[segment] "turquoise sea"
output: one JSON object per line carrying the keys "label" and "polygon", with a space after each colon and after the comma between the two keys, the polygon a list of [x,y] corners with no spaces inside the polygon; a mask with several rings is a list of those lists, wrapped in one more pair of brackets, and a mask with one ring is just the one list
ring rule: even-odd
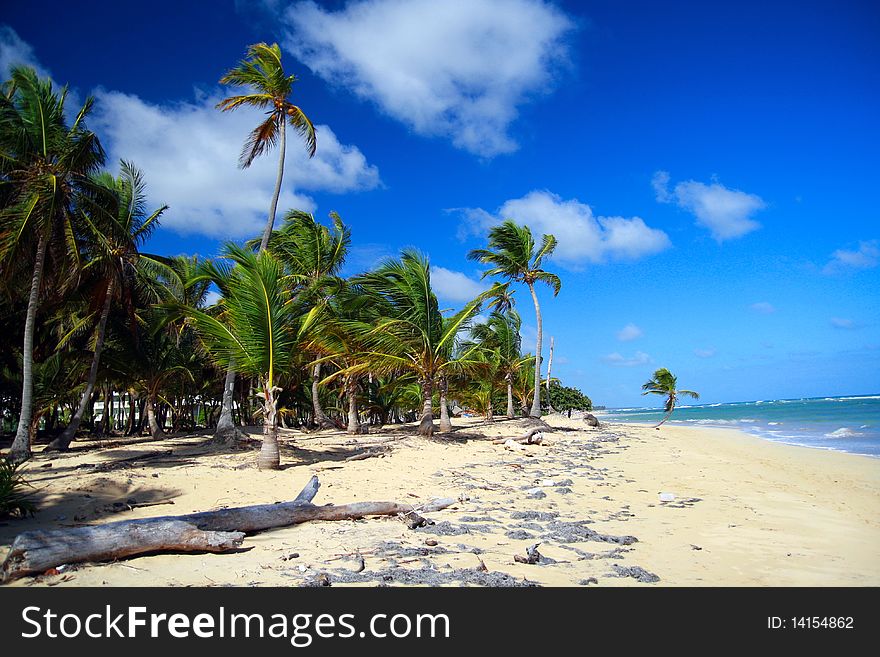
{"label": "turquoise sea", "polygon": [[[796,399],[767,400],[699,405],[684,405],[676,407],[669,424],[686,426],[714,426],[740,429],[772,441],[880,457],[880,394],[870,395]],[[597,417],[608,422],[624,422],[655,423],[660,421],[664,414],[662,407],[646,408],[620,408],[597,412]]]}

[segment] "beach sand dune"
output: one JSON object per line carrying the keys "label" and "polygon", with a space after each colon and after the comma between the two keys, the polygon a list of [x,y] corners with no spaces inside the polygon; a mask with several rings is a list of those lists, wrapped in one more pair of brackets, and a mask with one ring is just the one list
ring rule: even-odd
{"label": "beach sand dune", "polygon": [[[880,459],[771,443],[739,432],[719,429],[612,425],[590,430],[580,421],[552,415],[544,444],[511,451],[491,441],[498,437],[521,437],[527,430],[525,421],[462,420],[454,433],[428,440],[415,436],[414,426],[396,426],[354,438],[339,432],[304,433],[283,430],[282,471],[257,471],[255,446],[221,452],[206,443],[206,436],[173,437],[160,441],[119,441],[112,447],[79,442],[70,454],[37,455],[26,469],[41,509],[35,518],[0,523],[0,557],[19,531],[193,512],[292,499],[313,473],[322,481],[315,504],[386,500],[417,503],[439,496],[459,499],[453,507],[427,515],[435,524],[410,531],[397,517],[308,523],[247,537],[249,550],[232,554],[156,554],[112,563],[71,566],[59,574],[24,578],[9,585],[114,586],[293,586],[314,583],[322,572],[333,586],[363,585],[724,586],[877,586],[880,579]],[[386,450],[382,456],[350,461],[344,460],[378,445]],[[517,562],[536,542],[542,558],[535,564]],[[661,492],[675,497],[661,502]]]}

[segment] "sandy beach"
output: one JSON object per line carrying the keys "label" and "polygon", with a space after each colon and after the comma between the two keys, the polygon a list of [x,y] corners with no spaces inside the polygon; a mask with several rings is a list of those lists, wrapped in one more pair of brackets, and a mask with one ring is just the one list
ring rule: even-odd
{"label": "sandy beach", "polygon": [[[429,514],[434,525],[410,531],[397,517],[308,523],[247,537],[244,546],[253,549],[232,554],[161,554],[102,564],[71,566],[60,574],[22,578],[10,586],[297,586],[326,573],[333,585],[469,584],[575,586],[861,586],[880,585],[880,461],[873,458],[772,443],[736,431],[606,424],[600,429],[585,428],[584,422],[553,415],[544,444],[511,451],[490,439],[523,435],[524,421],[461,420],[451,438],[419,439],[408,425],[354,438],[338,432],[284,432],[283,470],[263,473],[255,469],[255,446],[225,453],[205,444],[205,435],[99,448],[80,442],[70,454],[37,455],[26,469],[42,510],[33,519],[5,521],[0,527],[1,555],[20,531],[167,515],[292,499],[313,473],[322,481],[316,504],[377,500],[418,502],[439,496],[460,499],[453,507]],[[347,462],[347,458],[377,444],[388,449],[383,456]],[[537,542],[543,561],[533,565],[513,561]],[[660,502],[660,492],[675,494],[673,502]]]}

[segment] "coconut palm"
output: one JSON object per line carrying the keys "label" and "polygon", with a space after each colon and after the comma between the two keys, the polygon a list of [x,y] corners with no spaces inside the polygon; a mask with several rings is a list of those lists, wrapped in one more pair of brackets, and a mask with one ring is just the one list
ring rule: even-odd
{"label": "coconut palm", "polygon": [[264,428],[264,439],[258,459],[259,469],[278,469],[280,461],[277,433],[277,402],[281,388],[277,385],[279,378],[292,362],[297,341],[310,326],[315,314],[293,299],[283,271],[283,267],[276,257],[265,251],[258,254],[234,245],[226,245],[225,256],[235,264],[226,279],[223,300],[224,312],[219,318],[201,310],[184,307],[178,308],[188,316],[212,358],[223,368],[234,362],[236,371],[258,378],[260,389],[257,395],[261,400]]}
{"label": "coconut palm", "polygon": [[[283,263],[298,296],[317,300],[326,299],[341,288],[341,282],[337,275],[344,263],[351,241],[351,232],[336,212],[329,212],[333,224],[332,229],[318,222],[312,214],[297,210],[290,210],[285,217],[282,228],[272,233],[268,249]],[[319,388],[322,363],[317,361],[312,368],[311,398],[313,407],[314,422],[321,428],[331,428],[336,426],[326,415],[321,405]]]}
{"label": "coconut palm", "polygon": [[699,399],[699,393],[689,390],[677,389],[677,377],[665,368],[661,368],[655,371],[651,379],[642,385],[642,395],[654,394],[666,396],[665,405],[666,414],[659,424],[654,427],[657,429],[669,419],[677,403],[680,396],[686,396],[695,399]]}
{"label": "coconut palm", "polygon": [[87,255],[88,261],[83,267],[84,271],[94,275],[101,311],[96,329],[93,354],[87,380],[78,406],[65,431],[47,446],[46,451],[67,449],[78,430],[94,389],[109,316],[113,302],[118,300],[132,318],[134,311],[134,295],[139,294],[145,303],[158,302],[165,294],[161,280],[177,278],[168,258],[140,253],[140,248],[159,225],[159,219],[168,206],[147,212],[145,200],[145,186],[142,173],[130,163],[122,161],[120,176],[116,179],[106,172],[95,177],[88,192],[82,199],[81,218],[88,231]]}
{"label": "coconut palm", "polygon": [[316,136],[314,126],[302,109],[289,101],[296,75],[286,75],[281,60],[281,52],[278,44],[257,43],[248,48],[246,58],[222,77],[219,83],[239,87],[249,88],[251,93],[224,98],[216,107],[222,111],[231,111],[243,106],[266,109],[267,118],[252,131],[244,145],[239,162],[241,168],[248,168],[257,157],[267,152],[280,140],[280,147],[277,177],[266,226],[261,241],[260,250],[266,250],[273,229],[283,176],[286,147],[286,128],[288,124],[303,136],[310,156],[314,155],[316,148]]}
{"label": "coconut palm", "polygon": [[542,319],[540,307],[534,284],[539,281],[551,286],[555,297],[561,289],[561,281],[557,275],[541,269],[542,261],[553,252],[557,244],[555,236],[546,234],[542,236],[541,244],[537,246],[528,226],[520,226],[509,219],[489,230],[489,249],[475,249],[468,254],[468,258],[492,266],[482,276],[500,276],[510,281],[525,283],[529,288],[535,307],[537,329],[536,342],[536,350],[537,364],[534,375],[534,393],[529,417],[539,418],[541,414],[540,393],[540,365],[542,357]]}
{"label": "coconut palm", "polygon": [[363,363],[356,368],[362,371],[372,371],[381,375],[402,372],[414,373],[421,387],[423,404],[419,428],[419,435],[430,436],[434,433],[432,397],[439,378],[457,370],[468,360],[468,354],[462,354],[461,360],[451,358],[452,345],[471,319],[479,310],[485,294],[466,304],[462,310],[445,319],[441,314],[436,296],[431,287],[429,260],[414,250],[408,249],[403,251],[400,258],[387,260],[374,271],[358,277],[356,281],[370,298],[370,309],[378,316],[372,329],[365,336],[367,348],[363,354]]}
{"label": "coconut palm", "polygon": [[103,164],[104,153],[96,135],[85,128],[85,119],[93,106],[93,98],[87,99],[70,126],[65,117],[66,87],[56,94],[51,80],[40,80],[33,69],[15,66],[0,98],[0,148],[3,154],[0,170],[6,191],[6,204],[0,212],[0,257],[5,275],[25,262],[31,271],[22,355],[22,396],[19,423],[9,457],[16,461],[26,460],[30,454],[28,436],[33,404],[33,348],[36,317],[46,269],[58,275],[60,281],[74,281],[75,276],[62,273],[77,270],[79,254],[76,199],[84,181]]}
{"label": "coconut palm", "polygon": [[485,349],[497,351],[499,360],[498,367],[499,373],[506,383],[507,393],[507,401],[506,414],[508,418],[514,418],[513,387],[515,376],[525,363],[531,360],[522,356],[520,331],[521,327],[521,319],[516,311],[511,310],[505,313],[497,311],[491,313],[488,320],[484,323],[475,324],[471,330],[471,337]]}

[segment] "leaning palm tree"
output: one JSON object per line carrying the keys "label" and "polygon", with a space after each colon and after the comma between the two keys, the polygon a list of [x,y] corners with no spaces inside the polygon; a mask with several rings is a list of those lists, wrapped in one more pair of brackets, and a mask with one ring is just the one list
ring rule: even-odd
{"label": "leaning palm tree", "polygon": [[158,226],[160,217],[168,206],[148,212],[146,208],[145,186],[141,172],[128,162],[122,161],[119,179],[105,173],[95,177],[82,201],[81,217],[89,236],[86,252],[89,261],[83,266],[83,271],[95,273],[98,284],[101,311],[95,332],[94,348],[85,388],[82,393],[79,405],[65,430],[47,446],[46,451],[67,449],[77,432],[94,390],[111,307],[117,299],[125,306],[129,316],[133,316],[133,299],[137,290],[147,303],[160,301],[165,294],[161,279],[170,280],[176,277],[168,258],[140,253],[140,248]]}
{"label": "leaning palm tree", "polygon": [[659,429],[659,427],[669,419],[677,403],[679,396],[687,396],[695,399],[699,399],[699,393],[689,390],[677,389],[677,378],[667,368],[661,368],[655,371],[651,379],[642,385],[642,395],[653,394],[666,396],[665,406],[666,414],[664,418],[654,428]]}
{"label": "leaning palm tree", "polygon": [[541,417],[540,391],[540,365],[542,357],[542,316],[534,284],[539,281],[549,285],[553,290],[554,296],[558,295],[561,288],[561,281],[557,275],[540,269],[543,259],[552,254],[557,244],[557,239],[553,235],[543,234],[540,246],[537,245],[528,226],[520,226],[509,219],[489,231],[489,249],[475,249],[468,254],[468,258],[492,266],[482,276],[500,276],[508,280],[525,283],[529,288],[535,307],[537,329],[536,342],[537,364],[534,375],[534,393],[529,416],[535,418]]}
{"label": "leaning palm tree", "polygon": [[33,402],[33,351],[36,317],[46,270],[58,275],[60,280],[74,281],[75,276],[64,276],[62,271],[75,272],[79,267],[79,254],[76,199],[84,181],[104,163],[104,153],[96,135],[87,129],[84,122],[93,105],[93,98],[88,98],[70,126],[65,117],[66,87],[56,94],[51,80],[40,80],[33,68],[15,67],[0,96],[0,149],[3,153],[0,165],[6,200],[0,214],[0,258],[5,276],[25,263],[31,272],[22,354],[22,388],[21,409],[17,431],[9,454],[13,461],[23,461],[30,456],[29,434]]}
{"label": "leaning palm tree", "polygon": [[286,127],[288,123],[304,137],[310,158],[316,152],[316,136],[314,126],[302,109],[289,101],[296,75],[286,75],[281,60],[281,52],[278,44],[257,43],[248,48],[246,58],[222,77],[219,83],[239,87],[249,88],[251,93],[224,98],[216,107],[222,111],[231,111],[243,106],[264,109],[268,107],[267,118],[253,130],[244,145],[240,158],[240,168],[248,168],[257,157],[267,152],[280,140],[280,147],[277,177],[266,226],[261,241],[260,250],[266,250],[273,229],[283,176],[286,147]]}
{"label": "leaning palm tree", "polygon": [[286,283],[282,265],[275,257],[265,251],[258,254],[234,245],[226,245],[225,256],[236,264],[226,280],[222,303],[225,307],[224,313],[218,317],[197,309],[180,307],[180,311],[188,316],[212,358],[223,368],[234,362],[237,371],[258,379],[261,390],[256,394],[261,400],[264,429],[264,438],[257,464],[260,469],[278,469],[280,462],[279,448],[277,440],[277,402],[281,388],[276,385],[293,360],[295,346],[302,333],[307,330],[315,314],[293,299]]}

